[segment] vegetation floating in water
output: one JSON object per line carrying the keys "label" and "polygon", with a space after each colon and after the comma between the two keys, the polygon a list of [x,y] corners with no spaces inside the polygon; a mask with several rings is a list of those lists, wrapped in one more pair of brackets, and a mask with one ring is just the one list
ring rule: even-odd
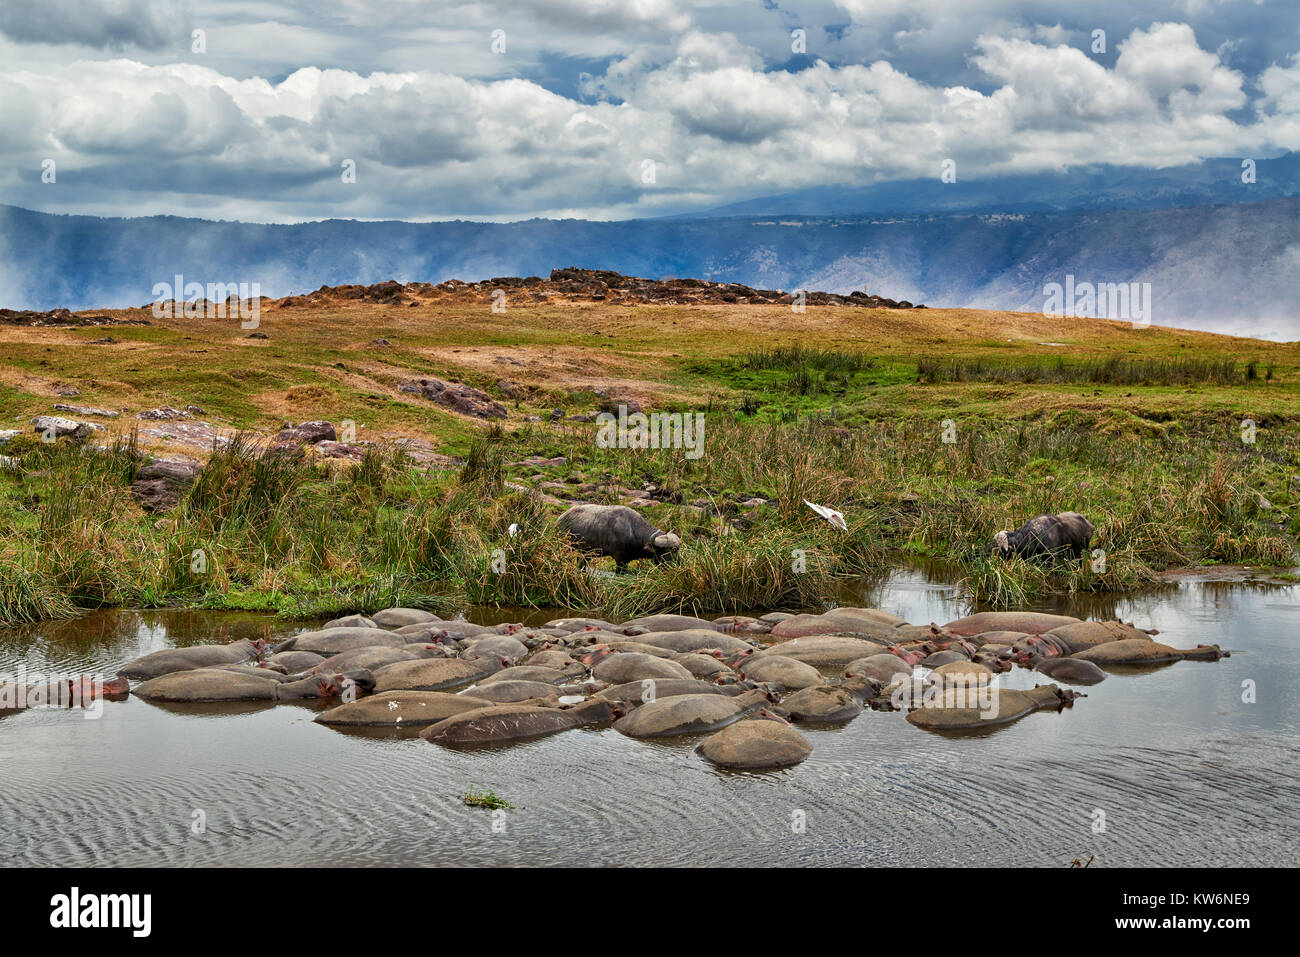
{"label": "vegetation floating in water", "polygon": [[490,789],[484,792],[469,791],[462,796],[462,802],[466,805],[473,807],[491,809],[514,809],[514,805],[495,794],[494,790]]}

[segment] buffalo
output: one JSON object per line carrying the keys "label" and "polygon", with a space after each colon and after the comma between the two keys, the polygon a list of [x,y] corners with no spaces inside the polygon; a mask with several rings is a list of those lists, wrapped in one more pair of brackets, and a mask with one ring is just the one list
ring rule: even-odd
{"label": "buffalo", "polygon": [[636,511],[626,506],[607,506],[592,504],[579,504],[570,508],[558,518],[558,528],[568,534],[578,548],[614,558],[618,572],[625,572],[629,562],[638,559],[651,559],[657,564],[671,558],[681,546],[681,540],[677,535],[660,530]]}
{"label": "buffalo", "polygon": [[988,549],[990,553],[1005,557],[1016,555],[1026,558],[1070,554],[1077,559],[1087,551],[1095,530],[1093,524],[1083,516],[1074,512],[1066,512],[1055,515],[1040,515],[1030,520],[1015,531],[999,531]]}

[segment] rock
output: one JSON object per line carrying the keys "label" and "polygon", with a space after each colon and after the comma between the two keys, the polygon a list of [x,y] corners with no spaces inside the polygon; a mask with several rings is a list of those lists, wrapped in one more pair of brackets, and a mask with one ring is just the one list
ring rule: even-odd
{"label": "rock", "polygon": [[31,420],[35,432],[44,436],[50,436],[54,438],[69,437],[76,439],[83,439],[97,431],[104,431],[106,427],[93,423],[81,422],[55,416],[40,415]]}
{"label": "rock", "polygon": [[162,407],[157,409],[147,410],[137,414],[137,418],[144,420],[162,420],[167,421],[179,419],[187,419],[193,417],[190,412],[169,407]]}
{"label": "rock", "polygon": [[360,462],[365,456],[365,449],[356,445],[329,440],[324,440],[314,444],[313,448],[321,456],[329,458],[342,458]]}
{"label": "rock", "polygon": [[193,483],[201,472],[201,467],[196,462],[174,459],[159,459],[147,463],[138,470],[129,490],[141,508],[150,513],[168,510],[176,506],[185,492]]}
{"label": "rock", "polygon": [[312,445],[324,441],[337,442],[337,435],[334,427],[331,423],[324,421],[312,421],[302,423],[296,426],[289,426],[283,429],[272,438],[272,448],[282,445]]}
{"label": "rock", "polygon": [[260,332],[252,332],[245,338],[257,340],[268,340],[270,337],[266,333]]}
{"label": "rock", "polygon": [[439,379],[422,379],[406,382],[399,386],[400,391],[420,396],[459,413],[479,418],[506,418],[507,408],[480,390],[458,383],[449,383]]}
{"label": "rock", "polygon": [[76,415],[88,415],[109,418],[118,418],[119,412],[111,410],[77,406],[60,403],[55,403],[53,407],[55,411],[67,412]]}

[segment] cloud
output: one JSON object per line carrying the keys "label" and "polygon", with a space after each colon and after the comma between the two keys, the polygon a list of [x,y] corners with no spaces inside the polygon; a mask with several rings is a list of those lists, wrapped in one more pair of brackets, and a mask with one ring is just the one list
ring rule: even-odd
{"label": "cloud", "polygon": [[0,5],[0,33],[16,41],[52,44],[76,44],[105,49],[119,49],[130,46],[148,50],[160,50],[189,39],[190,21],[187,5],[177,0],[38,0],[38,2],[13,2]]}
{"label": "cloud", "polygon": [[[1060,169],[1098,162],[1162,166],[1226,155],[1258,156],[1299,145],[1300,69],[1295,58],[1249,77],[1203,47],[1187,23],[1157,22],[1117,39],[1111,65],[1066,42],[1055,29],[983,33],[965,54],[978,83],[937,84],[882,59],[866,64],[815,60],[801,69],[776,69],[742,36],[686,28],[663,51],[651,45],[614,58],[574,99],[524,77],[463,75],[435,68],[371,72],[303,66],[276,82],[191,63],[148,64],[137,59],[82,60],[0,72],[0,154],[14,171],[0,174],[6,202],[46,209],[137,215],[161,212],[284,221],[331,216],[366,218],[524,218],[543,215],[611,218],[672,212],[806,186],[936,176],[944,159],[956,159],[959,178]],[[678,16],[678,6],[656,1],[602,9],[609,15],[660,27]],[[535,15],[572,15],[574,4],[537,2],[527,5]],[[39,183],[43,158],[58,161],[58,185]],[[356,163],[357,182],[342,181],[343,161]]]}

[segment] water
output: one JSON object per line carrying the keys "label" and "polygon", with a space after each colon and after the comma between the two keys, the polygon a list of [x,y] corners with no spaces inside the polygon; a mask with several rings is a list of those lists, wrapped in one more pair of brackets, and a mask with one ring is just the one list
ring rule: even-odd
{"label": "water", "polygon": [[[1300,847],[1295,826],[1300,799],[1297,628],[1300,623],[1300,586],[1190,581],[1160,593],[1089,604],[1058,601],[1042,609],[1137,621],[1178,647],[1217,642],[1234,653],[1220,662],[1182,662],[1139,674],[1113,675],[1062,713],[1043,713],[973,736],[945,738],[912,727],[900,713],[866,712],[842,728],[805,732],[816,750],[802,766],[777,772],[732,773],[715,770],[691,750],[695,741],[650,743],[608,730],[577,730],[495,751],[450,751],[414,738],[347,735],[311,722],[318,705],[161,707],[136,699],[106,703],[99,721],[72,711],[32,710],[0,718],[0,824],[10,865],[276,865],[595,864],[1064,865],[1093,854],[1097,865],[1293,865]],[[287,634],[303,628],[249,615],[128,611],[91,614],[80,621],[0,633],[0,673],[18,668],[107,673],[141,653],[167,646]],[[876,605],[915,622],[947,621],[961,614],[950,587],[914,569],[851,590],[844,603]],[[518,807],[502,814],[463,806],[462,793],[491,788]],[[1255,682],[1257,703],[1242,702],[1246,681]],[[473,616],[481,621],[520,618],[508,612]],[[1034,683],[1028,672],[1013,672],[1014,687]]]}

